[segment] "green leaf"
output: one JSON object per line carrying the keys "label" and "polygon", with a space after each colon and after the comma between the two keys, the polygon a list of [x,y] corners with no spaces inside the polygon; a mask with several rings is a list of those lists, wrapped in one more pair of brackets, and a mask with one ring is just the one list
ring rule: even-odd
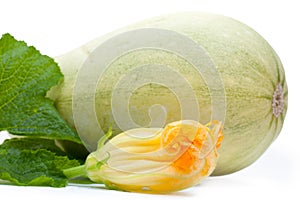
{"label": "green leaf", "polygon": [[27,46],[25,42],[15,40],[10,34],[4,34],[0,40],[0,130],[7,130],[10,134],[31,136],[74,141],[74,142],[81,143],[80,139],[76,133],[71,129],[61,117],[55,108],[53,102],[49,99],[45,97],[48,90],[62,80],[63,76],[58,66],[51,57],[39,54],[41,53],[32,46]]}
{"label": "green leaf", "polygon": [[66,154],[65,152],[56,145],[54,140],[45,139],[41,138],[37,138],[25,137],[23,138],[12,138],[8,140],[4,140],[6,141],[2,144],[0,146],[1,149],[16,149],[21,151],[24,150],[33,150],[44,149],[52,152],[56,154],[56,155],[60,155],[65,156]]}
{"label": "green leaf", "polygon": [[66,156],[59,155],[54,152],[63,153],[49,140],[44,139],[26,138],[20,138],[7,140],[0,146],[0,179],[9,181],[17,185],[32,186],[43,186],[62,187],[66,186],[68,180],[64,175],[62,170],[72,167],[80,166],[80,163],[76,160],[71,160]]}

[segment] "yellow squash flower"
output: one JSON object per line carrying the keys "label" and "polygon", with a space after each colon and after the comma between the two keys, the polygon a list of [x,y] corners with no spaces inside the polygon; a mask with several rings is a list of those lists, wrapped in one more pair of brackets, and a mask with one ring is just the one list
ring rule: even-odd
{"label": "yellow squash flower", "polygon": [[183,120],[168,124],[164,129],[146,128],[133,129],[122,133],[116,136],[96,151],[90,154],[86,160],[85,167],[87,177],[95,182],[103,183],[109,188],[127,191],[147,193],[166,193],[181,190],[196,185],[212,173],[216,165],[218,157],[217,151],[223,138],[221,123],[216,120],[204,126],[198,122],[190,120]]}

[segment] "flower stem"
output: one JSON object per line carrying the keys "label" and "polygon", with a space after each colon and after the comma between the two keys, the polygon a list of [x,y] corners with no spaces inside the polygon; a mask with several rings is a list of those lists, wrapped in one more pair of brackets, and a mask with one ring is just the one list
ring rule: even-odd
{"label": "flower stem", "polygon": [[70,168],[63,170],[64,175],[69,179],[73,178],[86,176],[86,167],[85,165],[81,165],[76,167]]}

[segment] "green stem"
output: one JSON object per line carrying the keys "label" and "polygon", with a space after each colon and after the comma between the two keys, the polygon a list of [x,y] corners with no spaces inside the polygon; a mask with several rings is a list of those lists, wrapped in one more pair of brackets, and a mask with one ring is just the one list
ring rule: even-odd
{"label": "green stem", "polygon": [[107,133],[103,136],[102,136],[98,142],[97,150],[101,149],[104,145],[107,140],[112,136],[112,127],[111,125]]}
{"label": "green stem", "polygon": [[84,165],[80,165],[82,166],[79,166],[63,170],[64,175],[69,179],[73,178],[86,176],[86,166]]}

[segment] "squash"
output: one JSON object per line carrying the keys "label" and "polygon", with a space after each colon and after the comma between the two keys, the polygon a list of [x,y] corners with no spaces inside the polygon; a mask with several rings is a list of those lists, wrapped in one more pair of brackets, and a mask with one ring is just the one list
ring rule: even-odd
{"label": "squash", "polygon": [[228,17],[206,13],[191,12],[160,16],[126,27],[96,39],[77,49],[56,58],[65,77],[65,81],[51,90],[47,95],[54,100],[59,112],[71,126],[75,128],[89,151],[95,151],[98,139],[112,126],[115,134],[131,129],[141,127],[163,127],[168,123],[180,120],[196,120],[203,124],[207,123],[212,120],[222,121],[224,126],[224,140],[219,151],[220,157],[213,175],[222,175],[232,173],[248,166],[260,157],[277,137],[282,128],[287,109],[288,91],[283,67],[279,58],[275,52],[265,39],[247,25]]}

